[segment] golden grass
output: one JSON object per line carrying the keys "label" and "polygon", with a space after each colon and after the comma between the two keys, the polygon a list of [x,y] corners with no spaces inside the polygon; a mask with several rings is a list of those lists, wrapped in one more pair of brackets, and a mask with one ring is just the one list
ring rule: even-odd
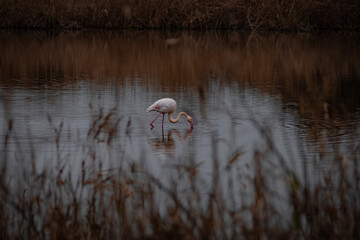
{"label": "golden grass", "polygon": [[356,0],[294,0],[290,1],[284,0],[227,0],[223,1],[215,0],[142,0],[138,1],[130,0],[103,0],[99,1],[81,0],[68,0],[64,1],[58,0],[26,0],[22,1],[0,0],[0,27],[33,28],[118,28],[122,29],[137,28],[199,29],[228,29],[302,31],[307,31],[323,29],[359,29],[359,21],[360,3]]}

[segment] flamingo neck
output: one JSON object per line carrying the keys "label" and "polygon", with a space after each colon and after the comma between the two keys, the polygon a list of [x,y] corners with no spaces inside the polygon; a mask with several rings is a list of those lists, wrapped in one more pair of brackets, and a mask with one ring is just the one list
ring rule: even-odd
{"label": "flamingo neck", "polygon": [[183,112],[178,113],[177,117],[174,119],[173,120],[172,116],[174,112],[170,112],[169,114],[168,112],[168,118],[171,123],[177,123],[179,120],[182,114],[183,115],[185,115],[188,119],[189,115],[187,113]]}

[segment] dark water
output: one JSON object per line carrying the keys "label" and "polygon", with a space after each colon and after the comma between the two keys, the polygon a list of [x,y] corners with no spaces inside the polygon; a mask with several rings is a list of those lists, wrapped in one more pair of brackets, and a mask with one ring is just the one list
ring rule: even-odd
{"label": "dark water", "polygon": [[[198,167],[204,178],[204,183],[213,174],[214,163],[221,172],[230,165],[244,172],[252,172],[255,153],[268,151],[269,146],[261,130],[266,132],[283,158],[270,160],[269,171],[292,169],[307,185],[316,182],[332,166],[334,153],[342,156],[344,166],[351,166],[351,153],[359,146],[360,90],[360,36],[356,34],[253,34],[233,32],[46,32],[2,31],[0,37],[0,157],[7,160],[13,176],[19,175],[19,169],[34,167],[38,170],[62,166],[75,175],[80,174],[82,161],[92,161],[91,153],[101,160],[104,170],[130,166],[134,162],[147,169],[160,178],[169,179],[174,177],[172,169],[190,162]],[[177,101],[177,111],[185,111],[193,117],[195,125],[192,130],[184,117],[175,126],[167,121],[162,132],[160,117],[152,130],[149,124],[157,114],[144,112],[152,103],[161,97],[171,97]],[[89,131],[98,117],[112,112],[107,126],[102,128],[99,134]],[[13,125],[9,131],[9,120]],[[110,134],[114,125],[116,130]]]}

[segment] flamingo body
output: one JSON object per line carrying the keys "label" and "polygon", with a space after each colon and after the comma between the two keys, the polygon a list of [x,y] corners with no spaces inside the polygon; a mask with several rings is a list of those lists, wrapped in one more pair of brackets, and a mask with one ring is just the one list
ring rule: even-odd
{"label": "flamingo body", "polygon": [[176,118],[172,120],[172,115],[174,112],[176,108],[176,102],[174,99],[168,98],[162,98],[152,104],[147,110],[147,112],[155,111],[159,112],[159,115],[149,124],[153,127],[153,123],[160,115],[161,114],[163,114],[162,128],[163,127],[165,114],[168,114],[168,118],[171,123],[175,123],[179,121],[181,115],[185,115],[187,119],[187,121],[191,124],[191,128],[193,128],[193,123],[192,119],[188,114],[184,112],[180,112]]}
{"label": "flamingo body", "polygon": [[168,98],[162,98],[151,105],[147,110],[147,112],[154,111],[156,111],[162,113],[167,113],[174,112],[176,108],[176,103],[174,99]]}

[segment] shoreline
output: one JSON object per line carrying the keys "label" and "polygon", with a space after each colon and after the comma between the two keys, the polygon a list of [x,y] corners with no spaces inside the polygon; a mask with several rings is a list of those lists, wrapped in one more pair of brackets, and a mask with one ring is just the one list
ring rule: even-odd
{"label": "shoreline", "polygon": [[0,29],[59,29],[65,30],[98,29],[121,30],[155,30],[159,29],[176,30],[226,30],[300,32],[327,31],[360,31],[360,2],[355,0],[341,2],[334,0],[327,1],[323,0],[295,0],[291,1],[271,0],[267,1],[263,0],[246,1],[242,0],[233,1],[229,0],[223,1],[189,1],[185,0],[169,1],[154,0],[150,1],[141,0],[137,1],[104,0],[94,2],[87,0],[74,1],[70,0],[63,1],[57,0],[50,1],[40,0],[24,0],[21,4],[6,0],[0,0]]}

